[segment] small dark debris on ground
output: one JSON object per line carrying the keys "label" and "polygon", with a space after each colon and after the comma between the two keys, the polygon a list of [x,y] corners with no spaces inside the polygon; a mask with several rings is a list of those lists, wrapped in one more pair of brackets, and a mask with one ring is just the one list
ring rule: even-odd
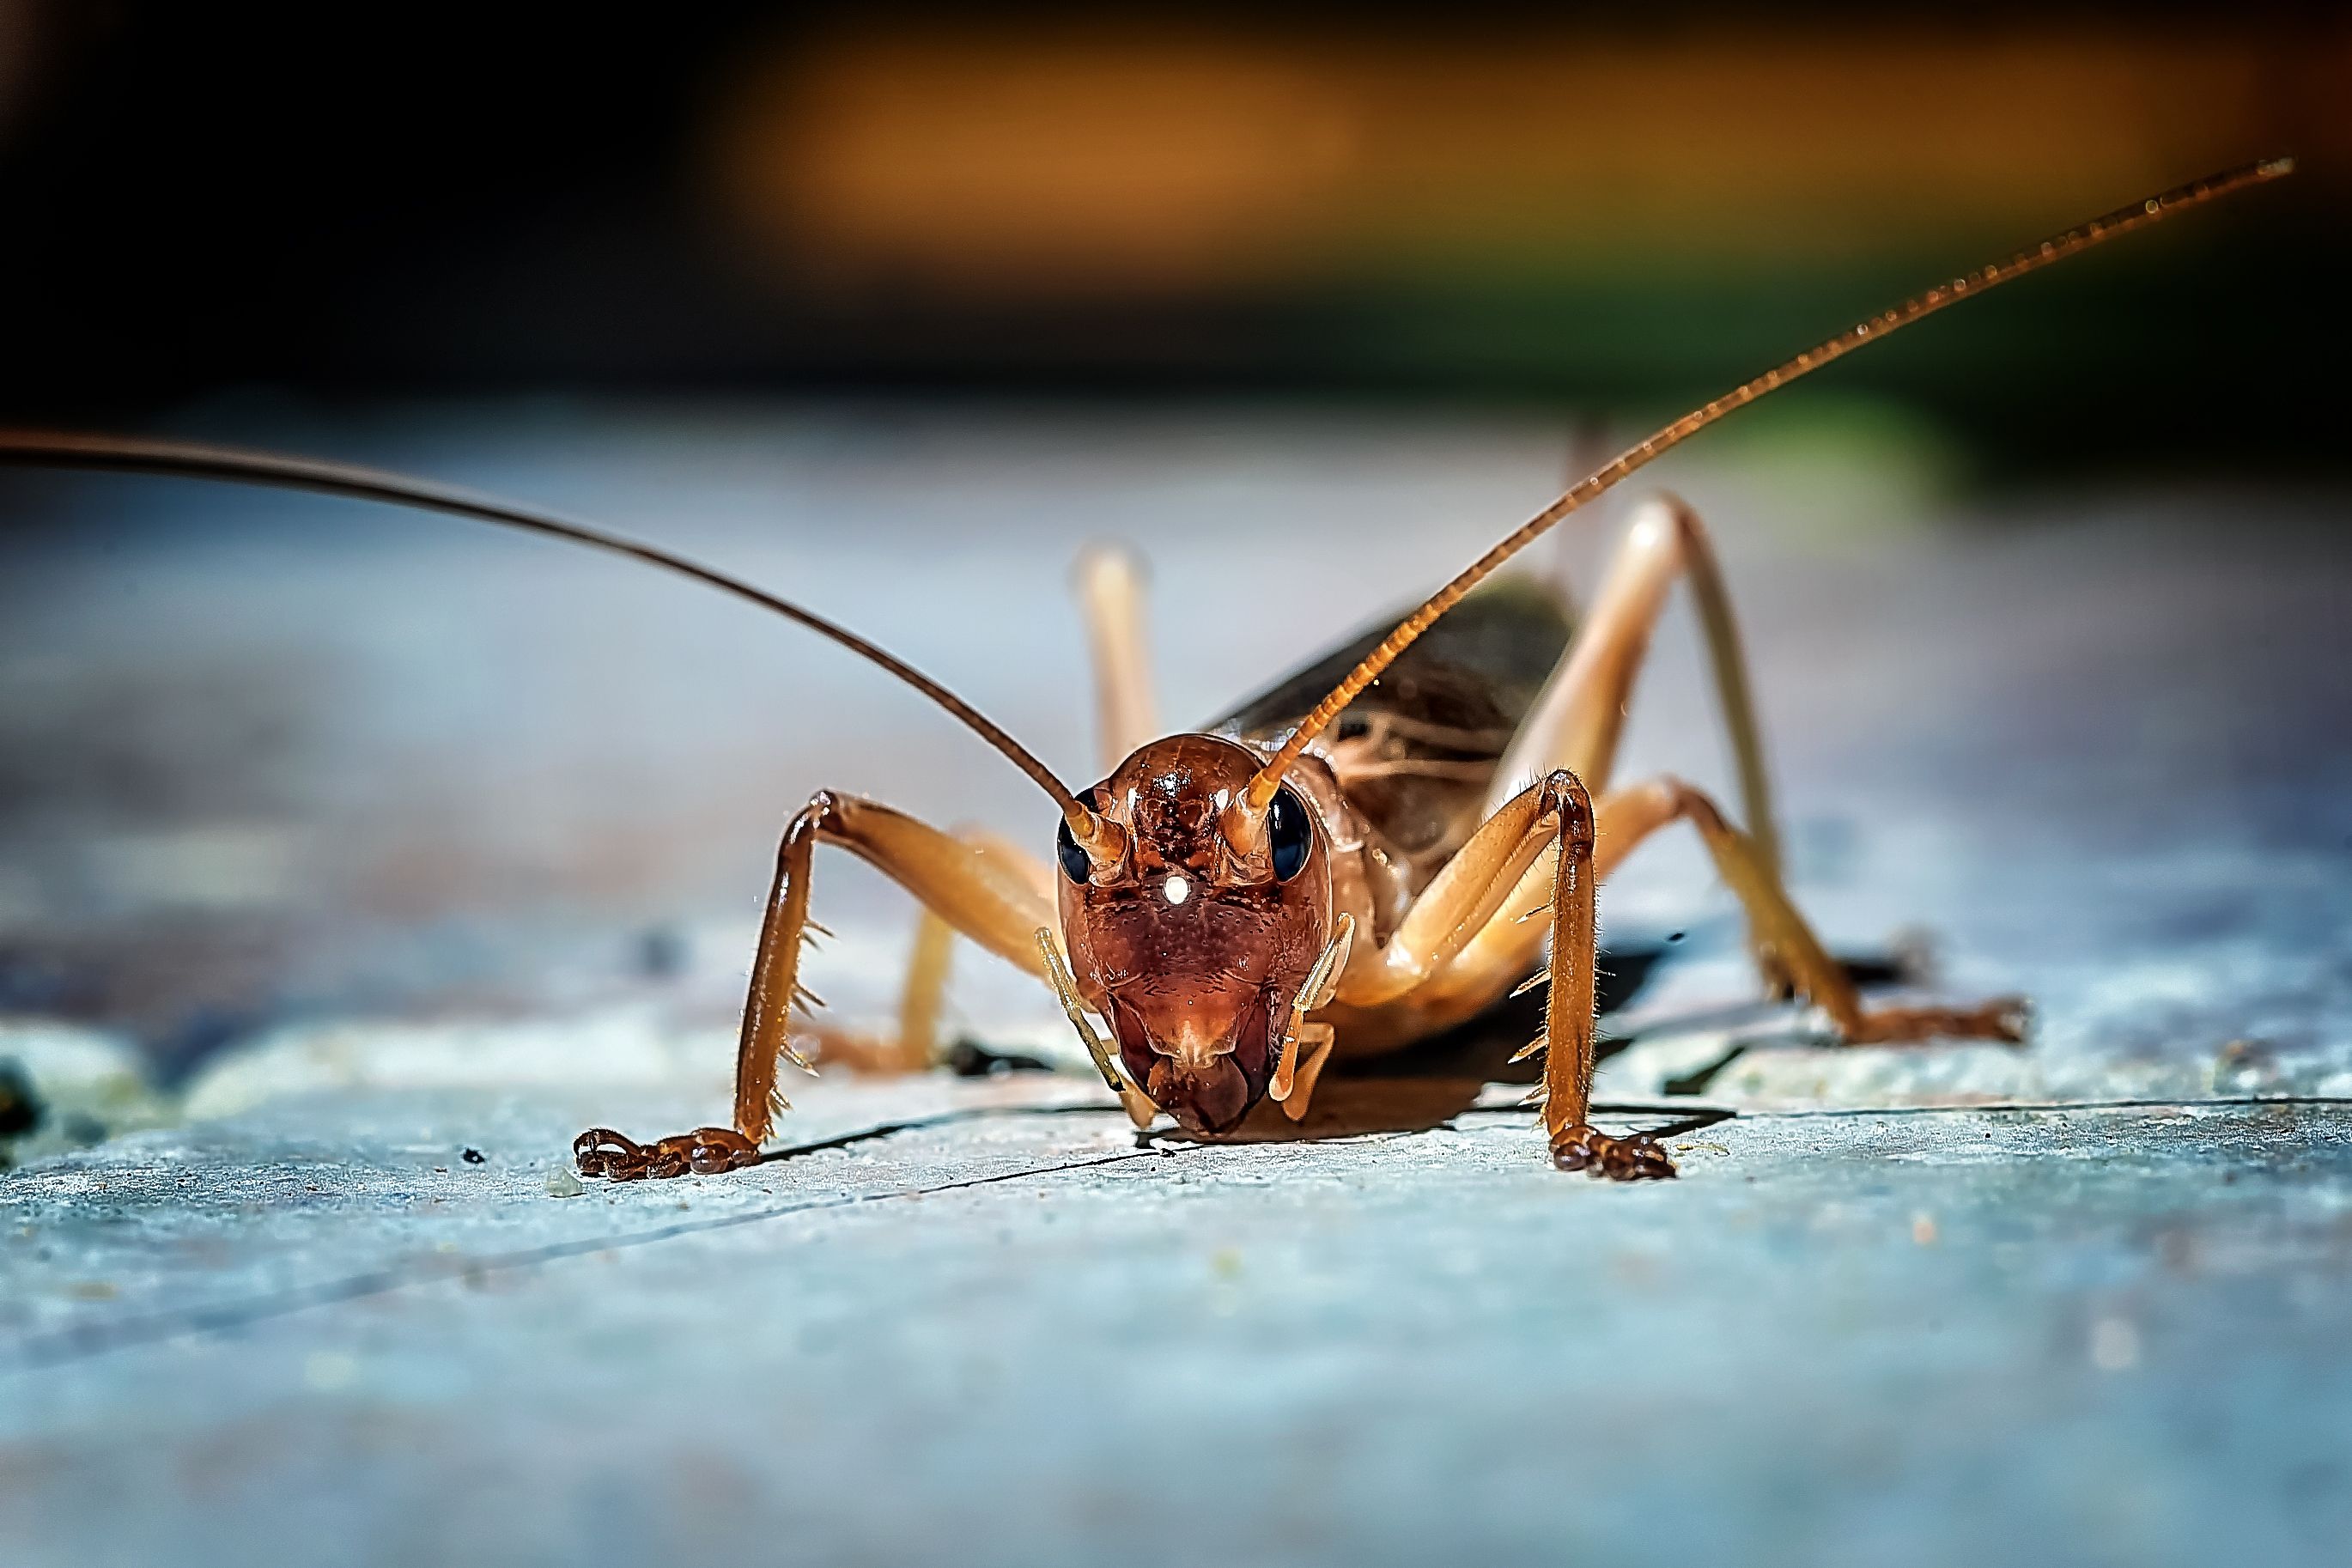
{"label": "small dark debris on ground", "polygon": [[999,1049],[969,1037],[957,1039],[945,1054],[944,1064],[958,1078],[985,1078],[1017,1072],[1043,1072],[1054,1070],[1051,1063],[1034,1056]]}
{"label": "small dark debris on ground", "polygon": [[0,1138],[13,1138],[35,1131],[41,1123],[44,1109],[36,1090],[19,1065],[13,1060],[0,1060]]}

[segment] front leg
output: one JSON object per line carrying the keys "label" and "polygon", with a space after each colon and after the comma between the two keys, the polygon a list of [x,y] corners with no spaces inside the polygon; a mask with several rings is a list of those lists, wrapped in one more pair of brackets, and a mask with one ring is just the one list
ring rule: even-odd
{"label": "front leg", "polygon": [[1601,1133],[1587,1123],[1594,1056],[1595,829],[1593,806],[1586,788],[1572,772],[1556,769],[1537,784],[1510,798],[1485,822],[1423,891],[1385,943],[1342,972],[1336,1000],[1349,1007],[1412,1006],[1415,996],[1442,994],[1466,951],[1501,918],[1520,930],[1515,898],[1524,879],[1539,876],[1547,851],[1552,850],[1550,989],[1547,1007],[1544,1117],[1557,1164],[1623,1180],[1673,1176],[1675,1168],[1662,1148],[1645,1136],[1621,1140]]}
{"label": "front leg", "polygon": [[1351,954],[1355,927],[1352,916],[1342,912],[1338,918],[1332,937],[1294,999],[1267,1093],[1294,1122],[1304,1121],[1323,1068],[1334,1049],[1335,1031],[1330,1024],[1307,1021],[1309,1014],[1328,1005],[1337,993],[1339,978]]}
{"label": "front leg", "polygon": [[1622,1140],[1601,1132],[1588,1122],[1595,1056],[1595,975],[1598,959],[1594,809],[1587,791],[1574,774],[1562,772],[1545,781],[1546,803],[1558,825],[1544,1045],[1543,1117],[1556,1166],[1622,1181],[1674,1178],[1676,1170],[1664,1148],[1644,1133]]}
{"label": "front leg", "polygon": [[608,1129],[592,1129],[574,1142],[581,1173],[622,1179],[730,1170],[754,1163],[776,1113],[790,1107],[776,1088],[781,1058],[809,1068],[791,1040],[791,1011],[812,997],[798,978],[800,957],[809,931],[810,872],[819,841],[846,847],[892,878],[948,925],[1031,973],[1045,973],[1031,933],[1055,920],[1054,905],[1039,891],[1038,881],[1002,851],[965,842],[872,801],[821,791],[796,815],[783,835],[754,963],[738,1047],[732,1129],[710,1128],[641,1144]]}
{"label": "front leg", "polygon": [[756,1164],[761,1157],[757,1142],[727,1127],[702,1127],[691,1132],[662,1138],[644,1145],[610,1128],[593,1128],[581,1133],[573,1144],[575,1165],[582,1174],[619,1181],[671,1177],[688,1173],[719,1173]]}

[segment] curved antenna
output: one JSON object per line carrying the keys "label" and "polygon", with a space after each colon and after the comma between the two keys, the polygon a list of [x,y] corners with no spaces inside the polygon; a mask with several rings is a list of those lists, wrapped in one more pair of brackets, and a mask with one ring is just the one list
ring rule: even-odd
{"label": "curved antenna", "polygon": [[308,490],[446,513],[548,536],[645,563],[695,580],[793,620],[862,657],[921,693],[978,734],[1052,796],[1080,842],[1091,845],[1101,832],[1096,817],[1041,761],[970,704],[893,655],[826,617],[710,567],[644,542],[487,496],[370,468],[208,444],[70,433],[0,429],[0,464],[160,475]]}
{"label": "curved antenna", "polygon": [[2180,210],[2292,173],[2294,159],[2283,156],[2217,174],[2104,215],[2000,262],[1958,277],[1850,328],[1677,419],[1582,479],[1441,588],[1406,618],[1310,711],[1232,808],[1241,816],[1229,830],[1251,842],[1286,771],[1313,740],[1412,643],[1507,560],[1564,518],[1696,433],[1788,383],[1943,308]]}

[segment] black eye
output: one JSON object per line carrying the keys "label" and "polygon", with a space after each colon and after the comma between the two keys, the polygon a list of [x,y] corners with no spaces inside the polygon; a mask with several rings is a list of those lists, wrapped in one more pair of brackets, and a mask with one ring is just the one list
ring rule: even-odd
{"label": "black eye", "polygon": [[1313,839],[1313,826],[1307,805],[1286,785],[1277,791],[1267,816],[1271,863],[1277,879],[1286,881],[1296,876],[1306,866]]}
{"label": "black eye", "polygon": [[1086,850],[1075,841],[1066,817],[1059,825],[1056,841],[1056,856],[1064,874],[1073,884],[1083,885],[1088,881],[1091,870],[1091,860]]}
{"label": "black eye", "polygon": [[[1064,873],[1071,883],[1083,886],[1089,881],[1093,867],[1090,856],[1076,842],[1066,816],[1059,825],[1056,842],[1056,858]],[[1107,797],[1101,787],[1097,786],[1080,795],[1077,799],[1090,811],[1101,814],[1107,807]]]}

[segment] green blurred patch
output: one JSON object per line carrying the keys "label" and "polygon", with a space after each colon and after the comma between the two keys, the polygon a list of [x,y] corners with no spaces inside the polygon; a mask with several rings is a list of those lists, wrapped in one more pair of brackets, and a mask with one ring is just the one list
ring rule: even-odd
{"label": "green blurred patch", "polygon": [[1829,545],[1869,533],[1921,526],[1931,517],[1948,514],[1952,501],[1976,483],[1983,470],[1966,441],[1945,422],[1913,403],[1867,394],[1820,393],[1760,404],[1717,432],[1712,457],[1748,475],[1760,489],[1799,500],[1790,512],[1801,539]]}

